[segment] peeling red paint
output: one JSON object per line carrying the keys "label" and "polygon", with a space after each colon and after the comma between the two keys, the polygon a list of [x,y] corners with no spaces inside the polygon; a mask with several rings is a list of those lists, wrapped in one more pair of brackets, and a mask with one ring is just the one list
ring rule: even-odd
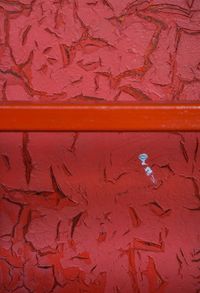
{"label": "peeling red paint", "polygon": [[[199,134],[192,133],[81,133],[77,136],[72,133],[28,133],[28,144],[24,147],[24,133],[0,133],[0,172],[1,176],[0,191],[1,200],[0,227],[0,283],[1,292],[13,291],[22,292],[84,292],[96,293],[121,292],[199,292],[199,231],[198,224],[200,219],[199,208],[199,151],[198,146]],[[148,153],[148,164],[153,170],[160,184],[154,185],[145,173],[138,157],[143,152]],[[26,178],[27,170],[23,153],[28,153],[31,166],[28,183]],[[184,152],[181,148],[180,144],[184,144]]]}
{"label": "peeling red paint", "polygon": [[[199,292],[200,231],[199,146],[199,133],[13,133],[0,133],[0,291],[22,293],[30,292],[79,293],[182,292]],[[42,103],[58,101],[90,102],[113,101],[154,101],[199,100],[200,4],[199,0],[140,0],[136,1],[96,0],[52,1],[28,0],[12,1],[0,1],[0,101],[37,101]],[[137,156],[144,152],[149,154],[148,163],[154,173],[158,184],[153,184],[146,175]]]}
{"label": "peeling red paint", "polygon": [[199,45],[200,5],[198,0],[191,1],[183,0],[154,0],[150,1],[144,0],[132,1],[101,0],[95,1],[82,0],[66,1],[46,1],[34,0],[32,1],[2,1],[0,7],[0,97],[1,101],[14,100],[39,101],[43,102],[52,101],[69,101],[128,100],[133,101],[160,100],[199,100]]}

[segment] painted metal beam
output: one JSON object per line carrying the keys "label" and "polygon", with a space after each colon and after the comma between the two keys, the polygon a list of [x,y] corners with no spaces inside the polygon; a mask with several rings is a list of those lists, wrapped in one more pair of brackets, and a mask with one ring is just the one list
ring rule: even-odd
{"label": "painted metal beam", "polygon": [[162,104],[158,103],[138,104],[129,103],[117,104],[108,103],[100,104],[34,104],[15,103],[11,104],[0,104],[0,131],[200,131],[200,104],[196,103]]}

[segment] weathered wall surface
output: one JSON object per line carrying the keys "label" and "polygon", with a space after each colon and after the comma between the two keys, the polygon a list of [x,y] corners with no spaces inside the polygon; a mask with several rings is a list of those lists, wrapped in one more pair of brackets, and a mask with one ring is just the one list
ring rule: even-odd
{"label": "weathered wall surface", "polygon": [[[199,293],[200,232],[199,228],[200,212],[199,173],[200,169],[199,142],[199,133],[111,133],[0,133],[0,292],[13,292],[20,293],[33,292],[98,293],[166,292]],[[0,100],[4,102],[18,100],[44,102],[54,101],[96,102],[104,100],[141,102],[153,100],[173,101],[178,100],[198,100],[200,92],[199,80],[200,60],[200,0],[119,1],[115,0],[46,1],[34,0],[8,1],[0,0]],[[147,165],[153,170],[154,180],[145,173],[144,167],[138,157],[142,153],[148,153]]]}
{"label": "weathered wall surface", "polygon": [[156,100],[199,99],[199,88],[200,66],[199,62],[200,38],[200,0],[139,0],[135,1],[123,0],[66,0],[52,1],[29,0],[13,1],[0,1],[0,96],[2,100],[55,101],[71,100],[82,101],[103,99],[108,100],[128,100],[135,101]]}
{"label": "weathered wall surface", "polygon": [[[0,276],[1,292],[89,292],[93,293],[168,292],[199,292],[199,245],[200,241],[199,228],[200,215],[199,170],[200,163],[199,150],[199,135],[193,134],[114,133],[110,134],[85,133],[77,134],[69,133],[11,134],[0,135],[0,169],[1,179],[0,190],[1,202],[0,225],[0,261],[1,269]],[[147,163],[152,169],[155,180],[147,176],[137,155],[146,152],[149,157]]]}

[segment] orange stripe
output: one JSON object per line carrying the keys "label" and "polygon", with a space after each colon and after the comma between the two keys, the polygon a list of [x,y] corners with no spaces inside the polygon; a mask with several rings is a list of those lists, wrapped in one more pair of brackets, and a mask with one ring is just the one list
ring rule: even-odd
{"label": "orange stripe", "polygon": [[130,104],[84,104],[80,105],[70,104],[23,104],[20,103],[16,104],[0,104],[0,130],[3,131],[86,131],[200,131],[200,104]]}

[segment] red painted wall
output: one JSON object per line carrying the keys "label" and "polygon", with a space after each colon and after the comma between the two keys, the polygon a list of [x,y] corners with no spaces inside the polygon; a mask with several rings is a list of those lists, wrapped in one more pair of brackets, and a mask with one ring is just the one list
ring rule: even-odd
{"label": "red painted wall", "polygon": [[199,61],[200,39],[199,31],[200,27],[200,0],[139,0],[135,1],[123,0],[44,0],[20,0],[16,1],[8,0],[0,2],[0,74],[1,86],[0,95],[2,100],[21,100],[36,101],[75,100],[79,101],[104,99],[109,100],[128,100],[132,101],[186,99],[199,99],[199,89],[200,67]]}
{"label": "red painted wall", "polygon": [[[200,215],[199,172],[199,133],[49,133],[0,133],[0,292],[68,292],[94,293],[167,292],[199,292],[200,288],[200,231],[199,227]],[[0,1],[0,98],[2,102],[20,100],[45,102],[54,101],[83,101],[119,100],[141,101],[154,100],[199,100],[200,1],[196,0],[118,1],[114,0],[48,1],[30,0],[12,1]],[[145,173],[145,167],[137,157],[142,153],[148,154],[147,164],[152,169],[155,181]]]}

